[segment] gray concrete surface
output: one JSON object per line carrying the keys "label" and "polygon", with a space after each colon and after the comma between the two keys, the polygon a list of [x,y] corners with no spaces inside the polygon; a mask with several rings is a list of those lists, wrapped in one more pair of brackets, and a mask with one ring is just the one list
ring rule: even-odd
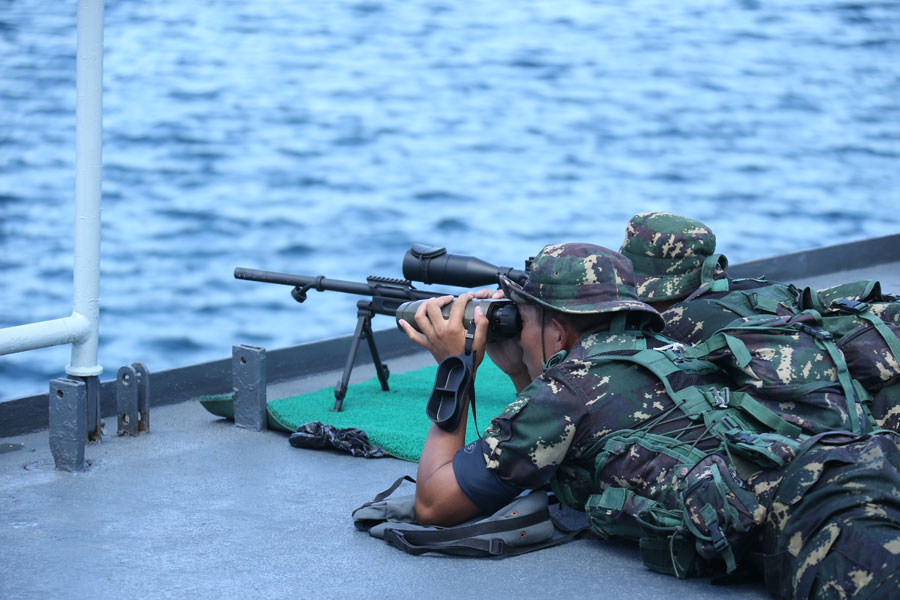
{"label": "gray concrete surface", "polygon": [[151,434],[132,438],[111,436],[87,448],[88,471],[75,474],[54,471],[45,432],[4,439],[0,443],[22,445],[22,449],[0,453],[0,599],[59,598],[241,598],[304,597],[327,598],[468,598],[488,592],[495,597],[544,598],[555,588],[562,597],[709,598],[758,599],[768,597],[759,586],[714,586],[703,580],[681,581],[645,570],[633,545],[579,539],[566,545],[502,560],[460,558],[432,555],[411,557],[353,528],[350,512],[404,474],[415,475],[415,464],[392,459],[360,459],[332,452],[293,449],[284,433],[244,431],[206,412],[197,401],[151,409]]}
{"label": "gray concrete surface", "polygon": [[[151,433],[134,438],[110,436],[85,450],[91,464],[87,472],[74,474],[54,471],[46,431],[0,440],[0,599],[61,598],[260,598],[267,597],[366,598],[474,597],[484,595],[503,598],[588,597],[640,599],[671,598],[761,599],[769,597],[758,584],[715,586],[704,580],[682,581],[645,570],[633,545],[587,540],[504,560],[467,559],[439,556],[411,557],[353,528],[349,513],[403,474],[415,474],[415,465],[392,459],[360,459],[332,452],[291,449],[284,433],[244,431],[207,413],[196,401],[151,409]],[[862,278],[881,278],[886,291],[900,292],[900,263],[796,281],[818,287]],[[338,371],[269,387],[269,399],[335,384]],[[429,355],[420,353],[390,365],[393,373],[430,363]],[[354,371],[354,382],[374,375],[370,366]]]}

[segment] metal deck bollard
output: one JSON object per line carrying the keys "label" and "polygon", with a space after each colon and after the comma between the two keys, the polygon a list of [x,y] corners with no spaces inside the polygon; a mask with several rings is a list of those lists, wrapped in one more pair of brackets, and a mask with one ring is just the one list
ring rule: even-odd
{"label": "metal deck bollard", "polygon": [[51,452],[57,469],[70,472],[85,471],[85,454],[87,411],[87,394],[85,382],[66,379],[50,380],[49,401],[49,440]]}
{"label": "metal deck bollard", "polygon": [[267,431],[266,387],[267,383],[266,370],[265,349],[246,345],[233,345],[232,370],[235,426],[258,431]]}

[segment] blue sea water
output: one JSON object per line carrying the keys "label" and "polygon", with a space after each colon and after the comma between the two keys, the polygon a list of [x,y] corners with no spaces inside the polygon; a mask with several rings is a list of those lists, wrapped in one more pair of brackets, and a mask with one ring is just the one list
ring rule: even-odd
{"label": "blue sea water", "polygon": [[[361,281],[372,273],[399,277],[403,252],[419,241],[514,267],[552,241],[589,241],[618,248],[629,216],[642,211],[670,209],[711,225],[731,263],[900,231],[900,1],[643,0],[477,0],[460,4],[443,0],[297,2],[284,0],[107,1],[105,14],[103,196],[100,361],[110,379],[122,365],[141,359],[152,371],[227,356],[236,342],[275,347],[351,333],[357,297],[314,293],[299,306],[286,288],[232,279],[235,265]],[[0,328],[65,316],[71,312],[75,161],[75,1],[0,0]],[[62,375],[70,350],[60,347],[0,357],[0,399],[44,391],[48,380]],[[393,326],[389,317],[377,317],[375,329]]]}

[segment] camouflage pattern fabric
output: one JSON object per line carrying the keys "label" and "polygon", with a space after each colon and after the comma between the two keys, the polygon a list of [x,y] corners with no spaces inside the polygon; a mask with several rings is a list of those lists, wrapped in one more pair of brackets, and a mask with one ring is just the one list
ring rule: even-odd
{"label": "camouflage pattern fabric", "polygon": [[734,320],[708,340],[685,351],[689,356],[701,357],[720,364],[740,390],[752,395],[783,419],[799,426],[807,432],[813,434],[840,428],[862,434],[866,429],[866,417],[843,356],[822,326],[821,320],[814,311],[806,311],[800,314],[781,317],[761,315]]}
{"label": "camouflage pattern fabric", "polygon": [[[784,494],[780,486],[805,476],[802,469],[755,469],[757,474],[742,480],[736,473],[737,460],[746,466],[752,453],[737,457],[740,441],[755,442],[758,448],[768,444],[785,464],[792,460],[799,441],[790,444],[782,435],[759,433],[738,435],[726,454],[720,440],[701,435],[696,423],[681,415],[660,378],[636,364],[603,360],[610,350],[616,355],[656,343],[632,331],[620,334],[596,333],[584,337],[562,362],[546,370],[494,420],[484,433],[486,465],[508,483],[524,489],[551,483],[561,500],[574,508],[586,511],[597,532],[640,540],[642,548],[654,536],[691,534],[689,546],[703,558],[703,566],[688,566],[679,576],[703,573],[718,564],[724,570],[721,548],[727,548],[738,561],[757,545],[771,519],[771,508]],[[893,548],[883,534],[893,521],[881,519],[881,501],[893,492],[882,490],[880,480],[857,470],[860,492],[873,500],[857,511],[829,520],[848,531],[858,526],[868,536]],[[791,505],[787,541],[799,535],[817,539],[817,530],[806,527],[808,515],[817,514],[817,495],[808,495]],[[783,548],[774,552],[782,564],[783,578],[807,581],[811,573],[807,554],[800,560],[785,558]],[[680,385],[699,387],[721,385],[728,380],[715,373],[687,374]],[[822,559],[818,581],[844,559]],[[833,584],[852,592],[860,586],[859,581],[847,576]],[[865,563],[867,557],[855,557],[856,545],[836,545],[853,560]],[[900,448],[881,446],[889,461],[900,461]],[[764,539],[775,549],[783,534],[769,532]],[[642,432],[641,426],[655,417],[660,424]],[[781,597],[792,598],[790,590],[775,590]],[[831,493],[830,501],[837,501],[841,494]]]}
{"label": "camouflage pattern fabric", "polygon": [[[839,434],[824,437],[811,451],[794,461],[788,469],[777,476],[777,491],[769,504],[765,524],[760,533],[760,554],[756,557],[769,591],[781,598],[846,598],[887,599],[900,597],[900,442],[900,437],[892,433],[882,433],[860,438]],[[760,479],[773,483],[771,474],[765,474]]]}
{"label": "camouflage pattern fabric", "polygon": [[633,428],[647,419],[659,415],[674,406],[661,382],[635,365],[593,363],[587,355],[597,345],[629,350],[640,335],[597,333],[586,336],[569,353],[564,361],[547,370],[527,387],[492,422],[482,436],[489,453],[484,456],[487,466],[508,482],[523,489],[540,487],[556,477],[572,491],[569,505],[581,510],[594,490],[594,462],[598,450],[592,447],[598,440],[615,431]]}
{"label": "camouflage pattern fabric", "polygon": [[882,388],[871,401],[870,410],[872,418],[877,428],[888,430],[896,432],[900,432],[900,382]]}
{"label": "camouflage pattern fabric", "polygon": [[[728,391],[734,376],[647,331],[617,330],[589,333],[529,385],[489,426],[482,437],[485,465],[511,486],[528,490],[550,483],[562,502],[586,512],[596,532],[639,540],[647,566],[685,578],[718,567],[733,572],[754,546],[765,548],[758,557],[771,589],[783,598],[842,597],[856,593],[896,591],[900,487],[896,483],[900,451],[895,438],[881,432],[864,438],[848,432],[823,432],[813,439],[750,394]],[[524,287],[505,279],[502,284],[510,298],[572,313],[634,312],[656,314],[636,300],[629,263],[612,251],[583,243],[546,247],[535,260]],[[776,356],[778,351],[755,345],[757,363],[747,346],[735,337],[719,348],[727,347],[746,385],[758,391],[780,379],[814,375],[806,381],[806,393],[848,387],[846,371],[839,368],[832,352]],[[779,303],[763,302],[770,310]],[[826,355],[833,362],[821,365]]]}
{"label": "camouflage pattern fabric", "polygon": [[703,282],[712,280],[715,276],[723,276],[728,263],[723,255],[715,254],[716,238],[712,231],[701,222],[671,213],[657,212],[635,214],[626,228],[626,237],[620,251],[634,266],[637,296],[645,302],[667,301],[684,298],[699,287]]}
{"label": "camouflage pattern fabric", "polygon": [[883,388],[900,380],[900,328],[900,324],[882,324],[879,329],[871,325],[858,327],[842,338],[838,344],[846,360],[850,374],[868,391],[876,393]]}
{"label": "camouflage pattern fabric", "polygon": [[629,311],[649,315],[655,329],[662,329],[664,322],[658,312],[648,305],[638,300],[634,290],[634,274],[630,263],[618,253],[596,245],[580,243],[570,243],[545,246],[532,262],[527,280],[524,287],[501,275],[501,284],[507,296],[515,301],[539,305],[566,313],[583,314]]}
{"label": "camouflage pattern fabric", "polygon": [[[562,501],[579,510],[587,510],[596,530],[602,534],[609,525],[609,534],[639,539],[648,535],[646,528],[682,528],[684,514],[706,560],[719,562],[720,543],[726,536],[734,549],[747,545],[746,534],[761,524],[764,515],[753,495],[742,489],[743,484],[723,456],[708,454],[722,444],[676,409],[663,381],[635,363],[599,361],[598,350],[620,352],[655,344],[635,331],[622,334],[595,333],[584,337],[563,362],[547,370],[520,394],[491,424],[483,435],[486,465],[507,482],[521,488],[536,488],[549,482]],[[736,452],[744,441],[749,451],[779,455],[782,465],[793,458],[793,448],[761,435],[758,440],[737,440],[734,445]],[[718,369],[681,377],[680,386],[722,386],[725,381]],[[650,431],[636,431],[640,425],[656,417],[661,422]],[[725,487],[703,483],[714,478]],[[620,497],[622,506],[610,505]]]}
{"label": "camouflage pattern fabric", "polygon": [[[900,396],[892,391],[881,394],[882,387],[893,385],[900,377],[900,338],[900,304],[896,297],[883,293],[878,281],[862,281],[847,283],[818,291],[810,289],[800,290],[792,285],[751,280],[728,280],[729,290],[705,292],[692,299],[674,305],[663,313],[667,323],[662,335],[686,344],[699,344],[711,338],[715,333],[752,315],[790,315],[805,309],[812,309],[823,315],[819,327],[831,334],[847,364],[849,374],[869,393],[861,392],[863,402],[868,394],[875,397],[869,406],[871,426],[900,432]],[[780,389],[755,390],[749,385],[740,390],[756,395],[761,402],[786,420],[814,433],[830,429],[848,429],[850,423],[845,390],[827,388],[790,398]],[[774,355],[797,351],[782,344],[758,341],[756,345],[774,351]],[[883,320],[885,327],[874,328],[872,318]],[[794,385],[806,379],[791,376]],[[759,388],[762,382],[744,381]],[[747,379],[743,374],[737,373],[738,378]],[[889,344],[885,336],[893,338]]]}
{"label": "camouflage pattern fabric", "polygon": [[775,315],[793,313],[799,291],[791,285],[772,282],[762,279],[728,279],[728,290],[708,291],[693,299],[681,302],[670,307],[662,313],[667,325],[662,333],[668,338],[690,345],[707,340],[717,331],[736,319],[761,314]]}

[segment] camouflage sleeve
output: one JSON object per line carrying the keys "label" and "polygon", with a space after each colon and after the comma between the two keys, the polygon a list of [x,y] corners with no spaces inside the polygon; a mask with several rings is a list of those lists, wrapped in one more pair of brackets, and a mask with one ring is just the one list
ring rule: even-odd
{"label": "camouflage sleeve", "polygon": [[548,482],[558,467],[564,460],[577,435],[579,427],[587,417],[588,412],[584,404],[566,383],[545,374],[534,381],[519,394],[515,401],[508,405],[500,415],[492,420],[483,437],[483,450],[487,468],[495,471],[502,480],[519,488],[534,489]]}

